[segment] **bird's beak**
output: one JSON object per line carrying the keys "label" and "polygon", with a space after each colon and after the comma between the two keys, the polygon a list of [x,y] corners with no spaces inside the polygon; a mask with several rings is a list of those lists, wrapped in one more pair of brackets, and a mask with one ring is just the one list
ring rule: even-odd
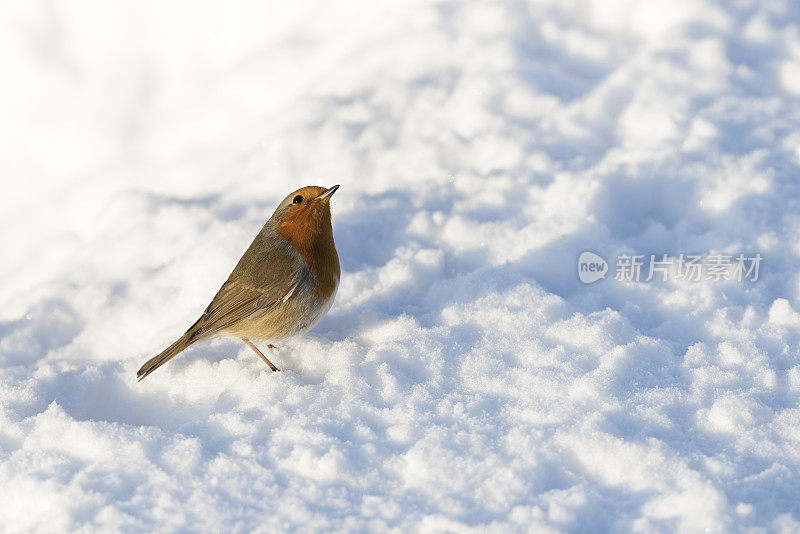
{"label": "bird's beak", "polygon": [[320,200],[327,199],[337,191],[337,189],[341,186],[337,185],[336,185],[326,190],[313,200]]}

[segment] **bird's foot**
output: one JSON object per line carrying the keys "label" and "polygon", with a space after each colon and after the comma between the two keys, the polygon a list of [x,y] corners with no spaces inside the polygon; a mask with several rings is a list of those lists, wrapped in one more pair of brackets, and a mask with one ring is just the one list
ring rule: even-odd
{"label": "bird's foot", "polygon": [[279,371],[279,369],[271,363],[255,345],[247,338],[241,338],[251,349],[255,351],[258,355],[270,368],[274,372]]}

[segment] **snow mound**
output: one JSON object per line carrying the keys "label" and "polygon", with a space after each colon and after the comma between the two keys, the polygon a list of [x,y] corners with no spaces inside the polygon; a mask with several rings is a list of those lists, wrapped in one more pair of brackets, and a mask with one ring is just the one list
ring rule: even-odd
{"label": "snow mound", "polygon": [[[280,4],[11,3],[0,6],[0,136],[4,207],[0,214],[0,458],[0,531],[327,531],[508,532],[799,531],[800,525],[800,160],[800,9],[790,2],[588,0],[579,2],[296,2]],[[337,299],[328,316],[309,335],[282,343],[272,359],[284,372],[271,373],[245,345],[224,339],[199,344],[139,384],[134,371],[195,320],[280,199],[298,186],[338,184],[342,187],[333,200],[334,232],[343,270]],[[616,280],[614,260],[624,254],[676,258],[683,254],[737,256],[763,256],[757,280]],[[591,285],[579,282],[576,261],[588,249],[609,262],[609,275]]]}

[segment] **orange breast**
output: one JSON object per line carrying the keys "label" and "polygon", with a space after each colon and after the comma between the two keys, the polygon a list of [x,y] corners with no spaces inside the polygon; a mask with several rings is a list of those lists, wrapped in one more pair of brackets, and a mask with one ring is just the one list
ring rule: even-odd
{"label": "orange breast", "polygon": [[316,204],[312,203],[295,214],[291,219],[283,220],[276,226],[277,233],[289,242],[304,259],[309,269],[318,278],[319,286],[313,293],[319,298],[326,300],[333,296],[340,274],[340,265],[333,238],[329,203],[325,201]]}

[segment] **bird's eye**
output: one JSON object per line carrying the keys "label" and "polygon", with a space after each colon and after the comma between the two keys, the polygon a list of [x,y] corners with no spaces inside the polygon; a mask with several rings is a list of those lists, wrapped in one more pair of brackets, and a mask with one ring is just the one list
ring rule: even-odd
{"label": "bird's eye", "polygon": [[299,195],[296,195],[293,199],[293,203],[296,204],[302,203],[303,199],[303,196]]}

